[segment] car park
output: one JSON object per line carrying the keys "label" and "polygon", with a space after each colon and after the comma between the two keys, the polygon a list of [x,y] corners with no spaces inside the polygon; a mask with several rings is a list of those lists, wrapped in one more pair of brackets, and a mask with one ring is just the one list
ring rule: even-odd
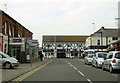
{"label": "car park", "polygon": [[0,67],[2,68],[9,69],[14,67],[18,67],[19,65],[19,64],[18,60],[13,57],[11,57],[8,55],[0,51]]}
{"label": "car park", "polygon": [[106,56],[107,56],[107,52],[96,52],[94,57],[93,58],[92,64],[93,68],[94,66],[98,68],[102,67],[102,65]]}
{"label": "car park", "polygon": [[110,71],[110,72],[114,72],[114,70],[120,70],[120,51],[112,51],[108,53],[107,56],[102,65],[102,69],[105,70],[106,69]]}
{"label": "car park", "polygon": [[84,61],[85,64],[92,64],[92,62],[94,54],[87,54],[89,55],[85,56]]}

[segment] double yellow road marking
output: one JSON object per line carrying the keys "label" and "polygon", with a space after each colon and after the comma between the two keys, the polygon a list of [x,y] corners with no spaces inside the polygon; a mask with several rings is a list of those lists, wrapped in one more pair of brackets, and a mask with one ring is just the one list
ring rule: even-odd
{"label": "double yellow road marking", "polygon": [[43,65],[30,71],[31,72],[28,72],[20,76],[13,80],[11,81],[15,81],[18,82],[23,80],[37,71],[45,66],[51,62],[52,62],[52,60]]}

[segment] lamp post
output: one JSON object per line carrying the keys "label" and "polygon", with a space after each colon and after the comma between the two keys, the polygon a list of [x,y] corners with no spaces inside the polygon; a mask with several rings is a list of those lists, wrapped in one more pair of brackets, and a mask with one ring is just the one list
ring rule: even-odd
{"label": "lamp post", "polygon": [[91,23],[93,24],[93,31],[95,31],[95,23]]}
{"label": "lamp post", "polygon": [[119,35],[120,31],[120,17],[114,19],[117,20],[118,20],[118,37],[120,37],[120,33]]}

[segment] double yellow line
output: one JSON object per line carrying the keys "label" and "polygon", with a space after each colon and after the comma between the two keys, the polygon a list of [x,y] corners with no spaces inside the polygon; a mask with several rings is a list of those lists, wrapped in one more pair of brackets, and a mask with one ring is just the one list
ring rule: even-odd
{"label": "double yellow line", "polygon": [[48,62],[41,66],[30,71],[18,77],[11,81],[19,82],[23,80],[37,71],[45,66],[51,62],[52,62],[52,60]]}

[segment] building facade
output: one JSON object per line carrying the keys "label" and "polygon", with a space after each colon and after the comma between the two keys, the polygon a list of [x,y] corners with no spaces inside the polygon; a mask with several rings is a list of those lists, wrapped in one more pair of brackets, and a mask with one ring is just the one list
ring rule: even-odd
{"label": "building facade", "polygon": [[90,35],[91,36],[87,38],[86,41],[86,46],[87,48],[99,50],[104,49],[104,50],[107,49],[110,44],[115,41],[120,39],[119,34],[119,30],[117,29],[113,29],[101,27],[99,30]]}
{"label": "building facade", "polygon": [[24,60],[22,59],[25,59],[26,51],[25,53],[26,49],[26,43],[28,40],[32,40],[32,35],[34,34],[22,25],[19,23],[14,19],[4,12],[5,11],[0,10],[0,51],[1,51],[8,54],[13,57],[17,58],[19,61],[19,62],[23,62]]}
{"label": "building facade", "polygon": [[79,52],[83,50],[85,46],[85,41],[88,36],[87,35],[85,36],[86,35],[74,36],[60,35],[44,35],[43,37],[42,46],[43,50],[46,54],[47,55],[54,55],[52,56],[56,57],[60,58],[58,57],[63,58],[61,57],[65,58],[66,57],[70,57],[71,55],[78,56],[79,56]]}

